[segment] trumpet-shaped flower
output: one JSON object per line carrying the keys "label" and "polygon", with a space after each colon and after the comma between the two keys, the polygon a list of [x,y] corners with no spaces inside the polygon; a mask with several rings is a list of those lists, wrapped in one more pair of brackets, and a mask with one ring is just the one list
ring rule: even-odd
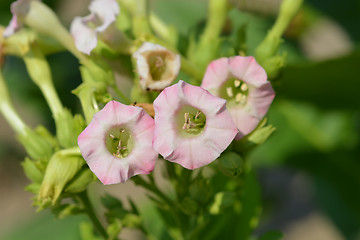
{"label": "trumpet-shaped flower", "polygon": [[214,96],[204,89],[196,86],[193,86],[180,80],[178,83],[163,90],[154,102],[155,116],[155,125],[153,143],[153,147],[166,159],[179,164],[188,169],[194,169],[210,163],[216,159],[228,146],[231,143],[238,131],[229,113],[226,109],[226,100]]}
{"label": "trumpet-shaped flower", "polygon": [[99,33],[104,33],[115,20],[120,11],[118,3],[114,0],[94,0],[89,4],[90,15],[83,17],[76,17],[72,22],[70,30],[75,42],[75,44],[79,51],[89,55],[92,50],[97,46],[98,36]]}
{"label": "trumpet-shaped flower", "polygon": [[11,4],[11,11],[13,15],[8,26],[6,28],[3,34],[4,37],[8,37],[12,35],[21,28],[22,28],[23,24],[20,18],[24,18],[30,8],[30,3],[33,1],[41,1],[39,0],[17,0]]}
{"label": "trumpet-shaped flower", "polygon": [[174,81],[178,74],[180,69],[180,55],[174,53],[170,51],[162,46],[148,42],[146,42],[132,55],[136,60],[137,67],[137,71],[139,75],[140,79],[140,83],[143,89],[158,90],[162,90],[170,85]]}
{"label": "trumpet-shaped flower", "polygon": [[78,143],[82,155],[91,169],[103,184],[112,184],[126,181],[131,177],[138,174],[149,174],[154,168],[158,154],[152,149],[152,143],[154,124],[154,120],[141,108],[133,106],[124,105],[115,101],[110,101],[102,110],[95,114],[91,122],[78,137]]}
{"label": "trumpet-shaped flower", "polygon": [[236,138],[238,139],[254,130],[257,125],[267,112],[269,107],[273,100],[275,94],[269,81],[267,81],[267,76],[265,70],[257,63],[253,57],[248,57],[236,56],[229,58],[221,58],[210,63],[207,68],[206,72],[202,81],[201,87],[206,89],[216,96],[223,98],[227,100],[227,107],[239,131],[239,133]]}

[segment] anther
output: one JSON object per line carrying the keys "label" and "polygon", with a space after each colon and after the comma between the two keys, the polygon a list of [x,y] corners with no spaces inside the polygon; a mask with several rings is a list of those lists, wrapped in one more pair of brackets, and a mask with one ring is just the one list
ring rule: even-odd
{"label": "anther", "polygon": [[246,96],[243,96],[240,102],[240,104],[243,104],[241,105],[245,104],[246,100]]}
{"label": "anther", "polygon": [[243,91],[247,91],[248,89],[248,85],[245,83],[242,84],[240,89]]}
{"label": "anther", "polygon": [[227,87],[226,90],[227,94],[229,97],[233,97],[233,92],[231,87]]}
{"label": "anther", "polygon": [[236,88],[240,86],[241,82],[241,81],[237,79],[234,81],[234,85]]}
{"label": "anther", "polygon": [[109,137],[112,139],[116,138],[115,137],[114,135],[110,134],[109,133]]}
{"label": "anther", "polygon": [[201,111],[197,111],[196,116],[195,114],[195,119],[199,118],[199,117],[201,113]]}
{"label": "anther", "polygon": [[244,97],[243,94],[239,93],[235,96],[235,101],[237,102],[241,102]]}
{"label": "anther", "polygon": [[155,67],[158,68],[162,67],[164,65],[164,61],[163,60],[160,56],[156,56],[155,61]]}

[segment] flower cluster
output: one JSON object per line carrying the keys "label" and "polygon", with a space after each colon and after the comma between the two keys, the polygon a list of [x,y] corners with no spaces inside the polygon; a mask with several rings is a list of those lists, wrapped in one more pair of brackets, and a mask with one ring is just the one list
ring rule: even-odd
{"label": "flower cluster", "polygon": [[[235,138],[239,139],[253,130],[266,113],[274,97],[274,92],[266,77],[266,73],[253,57],[243,57],[238,56],[230,58],[221,58],[210,63],[204,76],[201,87],[191,85],[181,80],[177,83],[162,90],[153,103],[155,114],[154,120],[143,109],[136,106],[129,106],[113,101],[109,102],[101,111],[95,114],[93,120],[79,137],[78,142],[83,156],[90,168],[104,184],[111,184],[125,181],[132,176],[152,172],[159,152],[166,160],[177,163],[188,169],[194,169],[208,164],[216,160]],[[168,64],[166,71],[179,71],[176,65]],[[153,63],[151,58],[141,60],[141,65],[149,65]],[[159,86],[166,86],[172,81],[162,82]],[[157,47],[154,51],[165,50],[161,47]],[[136,58],[144,49],[140,49],[135,56]],[[149,49],[148,55],[155,54]]]}
{"label": "flower cluster", "polygon": [[[195,169],[213,162],[234,140],[238,140],[253,131],[266,114],[275,94],[264,70],[252,57],[237,56],[211,61],[205,72],[200,86],[194,86],[180,80],[173,85],[180,71],[182,59],[180,55],[158,44],[141,40],[142,46],[133,46],[131,51],[137,74],[140,94],[146,94],[150,91],[160,92],[156,99],[136,106],[128,105],[113,101],[108,102],[105,107],[94,115],[92,120],[78,138],[78,143],[82,155],[91,169],[104,184],[111,184],[125,181],[134,175],[150,173],[154,168],[159,153],[166,160],[177,163],[188,169]],[[71,26],[71,33],[77,50],[88,55],[98,45],[98,39],[113,38],[118,30],[115,25],[116,19],[120,12],[118,2],[114,0],[94,0],[89,5],[90,15],[83,17],[76,17]],[[24,25],[32,26],[39,25],[34,19],[41,13],[50,13],[39,0],[17,0],[12,6],[13,18],[4,33],[5,37],[12,35]],[[50,27],[43,25],[38,32],[48,33]],[[150,107],[155,116],[147,115]],[[146,109],[140,107],[147,105]],[[64,37],[57,36],[60,40]],[[54,20],[52,26],[56,25]]]}

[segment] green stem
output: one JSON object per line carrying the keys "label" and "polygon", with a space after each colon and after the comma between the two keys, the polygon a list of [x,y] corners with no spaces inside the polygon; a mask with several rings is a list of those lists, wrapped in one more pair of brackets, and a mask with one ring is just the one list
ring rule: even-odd
{"label": "green stem", "polygon": [[227,12],[228,6],[228,1],[226,0],[210,0],[209,3],[208,14],[207,23],[203,33],[200,38],[200,46],[204,45],[208,46],[209,41],[211,41],[219,37],[226,19]]}
{"label": "green stem", "polygon": [[189,56],[190,60],[194,62],[200,69],[205,69],[209,62],[217,57],[221,41],[220,36],[222,29],[226,21],[228,10],[228,0],[210,0],[209,2],[207,22],[205,29],[201,36],[198,44],[194,48],[189,51]]}
{"label": "green stem", "polygon": [[63,113],[64,109],[62,105],[58,95],[53,84],[51,74],[50,67],[45,57],[42,53],[38,45],[36,44],[32,44],[30,49],[23,58],[29,74],[34,83],[40,88],[50,108],[52,113],[55,120]]}
{"label": "green stem", "polygon": [[108,239],[108,235],[105,229],[100,222],[97,217],[95,213],[92,205],[88,197],[87,192],[86,190],[78,194],[79,197],[84,207],[84,210],[90,219],[93,225],[96,230],[104,239]]}
{"label": "green stem", "polygon": [[0,67],[0,111],[3,115],[4,117],[17,134],[21,135],[25,135],[25,130],[29,128],[26,125],[22,120],[15,110],[10,100],[10,98],[8,92],[2,72]]}
{"label": "green stem", "polygon": [[148,0],[135,0],[136,2],[135,14],[133,20],[133,32],[134,34],[137,38],[141,36],[142,34],[147,33],[151,33],[151,28],[149,23],[148,12]]}

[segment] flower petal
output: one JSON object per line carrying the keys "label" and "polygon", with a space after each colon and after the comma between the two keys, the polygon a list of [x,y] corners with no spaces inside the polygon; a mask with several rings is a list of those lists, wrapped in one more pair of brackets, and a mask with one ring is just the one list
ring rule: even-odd
{"label": "flower petal", "polygon": [[88,27],[83,18],[79,17],[76,17],[73,21],[71,25],[70,30],[74,39],[75,43],[77,49],[82,52],[89,55],[93,48],[94,49],[97,45],[97,37],[96,32],[92,29]]}
{"label": "flower petal", "polygon": [[235,77],[245,82],[250,85],[259,86],[267,81],[267,76],[265,71],[256,61],[254,57],[250,56],[249,57],[235,56],[236,57],[229,58],[229,69],[231,74]]}
{"label": "flower petal", "polygon": [[[154,168],[156,159],[158,155],[152,147],[152,143],[154,124],[154,120],[142,109],[138,107],[124,105],[115,101],[111,101],[100,111],[94,115],[94,117],[90,124],[85,129],[78,138],[78,142],[82,155],[91,169],[103,184],[112,184],[126,181],[131,177],[138,174],[149,174]],[[118,127],[124,127],[129,131],[134,143],[132,149],[126,157],[120,158],[112,155],[106,147],[106,140],[109,130]]]}
{"label": "flower petal", "polygon": [[208,90],[216,96],[220,96],[221,89],[227,81],[232,81],[232,77],[246,83],[248,90],[245,103],[238,102],[234,101],[228,104],[228,109],[236,126],[239,130],[239,133],[235,139],[238,139],[254,130],[258,123],[264,116],[268,110],[270,105],[274,98],[275,94],[271,86],[270,82],[268,82],[265,70],[257,63],[253,57],[248,57],[237,56],[229,58],[221,58],[210,63],[207,69],[201,86]]}
{"label": "flower petal", "polygon": [[[238,131],[232,120],[230,115],[226,108],[226,100],[215,97],[205,90],[199,87],[188,84],[180,80],[178,84],[170,86],[160,93],[159,97],[154,101],[155,117],[155,126],[153,142],[153,147],[166,159],[179,164],[188,169],[194,169],[208,164],[215,160],[228,146],[231,143]],[[201,111],[206,117],[206,122],[203,130],[198,135],[192,136],[182,136],[179,132],[177,117],[179,111],[185,106],[190,106]]]}

